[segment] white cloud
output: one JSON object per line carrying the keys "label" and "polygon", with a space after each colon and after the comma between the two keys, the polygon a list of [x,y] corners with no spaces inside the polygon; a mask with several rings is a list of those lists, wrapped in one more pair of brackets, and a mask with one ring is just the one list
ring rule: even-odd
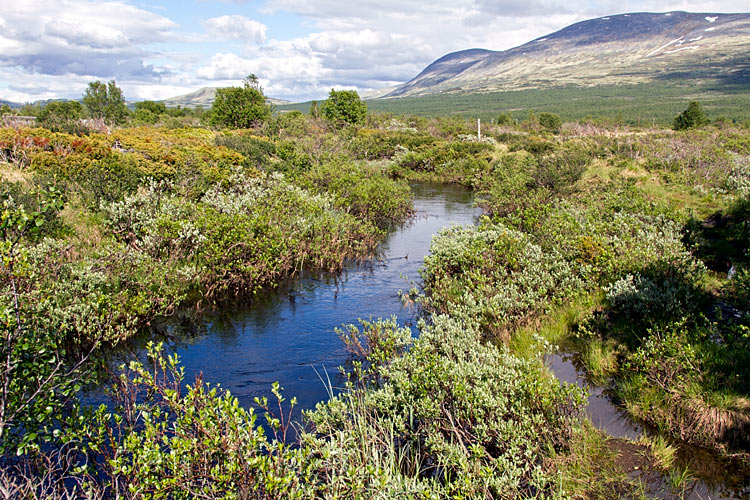
{"label": "white cloud", "polygon": [[404,35],[395,35],[384,31],[363,30],[347,32],[326,31],[284,41],[272,40],[262,47],[248,47],[242,56],[231,53],[221,53],[214,55],[208,63],[196,71],[196,76],[211,81],[213,86],[220,85],[227,81],[237,82],[251,72],[260,77],[267,94],[280,97],[319,96],[326,94],[332,87],[341,88],[348,87],[365,89],[380,88],[405,81],[413,77],[432,56],[430,47],[417,39]]}
{"label": "white cloud", "polygon": [[10,3],[0,10],[0,49],[0,61],[4,66],[17,67],[32,75],[83,75],[107,78],[157,77],[161,71],[143,62],[152,54],[143,48],[144,44],[167,41],[176,25],[169,19],[118,1],[100,2],[89,0],[31,0]]}
{"label": "white cloud", "polygon": [[267,27],[263,24],[240,15],[225,15],[219,17],[211,18],[203,22],[206,29],[207,34],[215,38],[229,40],[235,39],[255,43],[263,43],[266,39],[266,35]]}
{"label": "white cloud", "polygon": [[[616,0],[432,0],[428,4],[415,0],[266,0],[266,6],[258,1],[230,0],[202,3],[201,12],[209,11],[201,33],[189,32],[169,19],[168,9],[156,7],[162,15],[132,5],[137,0],[16,0],[0,9],[0,98],[19,100],[80,96],[88,80],[116,78],[128,98],[163,98],[209,86],[239,85],[248,73],[258,74],[267,94],[277,98],[303,99],[324,97],[332,87],[364,90],[389,86],[411,79],[434,60],[450,52],[473,48],[505,50],[588,18],[637,11],[733,12],[737,8],[727,0],[670,0],[657,6],[641,0],[624,5]],[[251,18],[256,6],[298,25],[294,28],[310,34],[281,40],[271,21],[266,25]],[[216,51],[203,43],[229,42]]]}

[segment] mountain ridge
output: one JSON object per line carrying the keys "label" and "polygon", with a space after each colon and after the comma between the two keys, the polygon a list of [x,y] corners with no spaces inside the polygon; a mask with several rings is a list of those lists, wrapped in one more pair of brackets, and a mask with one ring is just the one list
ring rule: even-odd
{"label": "mountain ridge", "polygon": [[[186,94],[161,100],[167,107],[175,107],[179,106],[183,107],[194,108],[200,106],[204,108],[210,108],[214,100],[216,90],[221,87],[202,87],[196,91]],[[272,104],[291,104],[291,102],[286,100],[267,97],[267,101]]]}
{"label": "mountain ridge", "polygon": [[616,83],[638,83],[661,78],[727,78],[750,86],[750,13],[693,13],[678,11],[665,13],[626,13],[581,21],[516,47],[502,51],[474,48],[446,54],[424,68],[417,76],[386,94],[385,98],[414,96],[456,92],[488,92],[572,85],[587,86]]}

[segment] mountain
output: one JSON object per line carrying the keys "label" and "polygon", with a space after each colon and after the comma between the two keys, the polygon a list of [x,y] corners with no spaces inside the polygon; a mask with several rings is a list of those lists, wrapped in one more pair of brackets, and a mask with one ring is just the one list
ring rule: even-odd
{"label": "mountain", "polygon": [[[166,99],[162,101],[167,107],[175,107],[179,106],[187,108],[194,108],[200,106],[204,108],[210,108],[214,100],[216,91],[218,87],[204,87],[194,92],[187,94]],[[272,104],[288,104],[291,102],[286,100],[271,98],[267,97],[267,101]]]}
{"label": "mountain", "polygon": [[583,21],[515,48],[502,51],[471,49],[445,55],[428,66],[412,80],[395,88],[384,97],[416,96],[443,93],[470,93],[571,86],[589,86],[642,83],[656,80],[703,81],[709,79],[750,87],[750,13],[726,14],[671,12],[621,14]]}
{"label": "mountain", "polygon": [[1,99],[0,100],[0,106],[7,105],[11,108],[14,109],[19,108],[23,105],[22,104],[14,102]]}

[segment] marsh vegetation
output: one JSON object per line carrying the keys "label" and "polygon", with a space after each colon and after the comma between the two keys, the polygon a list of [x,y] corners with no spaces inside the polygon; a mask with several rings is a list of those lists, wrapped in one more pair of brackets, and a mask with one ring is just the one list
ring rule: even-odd
{"label": "marsh vegetation", "polygon": [[[2,189],[2,334],[0,440],[3,464],[0,483],[10,496],[164,498],[611,498],[686,493],[691,475],[673,458],[680,442],[695,445],[747,467],[750,457],[750,309],[750,131],[725,122],[684,130],[559,121],[549,117],[484,128],[482,140],[464,119],[369,114],[351,124],[294,112],[265,115],[243,129],[207,128],[194,116],[155,115],[147,126],[136,114],[129,125],[104,132],[82,129],[7,127],[0,130]],[[351,353],[342,388],[294,420],[295,398],[276,384],[250,408],[202,376],[188,381],[177,356],[157,342],[118,368],[108,355],[161,318],[257,301],[280,283],[305,271],[340,271],[349,259],[368,259],[390,228],[413,215],[410,182],[456,183],[474,190],[485,215],[476,225],[444,228],[434,239],[418,287],[407,293],[421,313],[417,334],[396,319],[372,318],[338,332]],[[584,368],[632,418],[658,432],[649,443],[611,440],[586,419],[584,390],[553,377],[543,360],[560,346],[573,351]],[[653,492],[630,477],[621,458],[623,452],[672,479],[665,492]],[[91,386],[107,387],[112,403],[95,408],[82,403],[81,392]]]}

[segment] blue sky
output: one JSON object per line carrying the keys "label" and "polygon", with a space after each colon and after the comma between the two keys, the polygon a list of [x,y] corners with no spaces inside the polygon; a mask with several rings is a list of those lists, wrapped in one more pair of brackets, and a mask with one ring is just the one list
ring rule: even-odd
{"label": "blue sky", "polygon": [[352,88],[363,92],[388,87],[409,80],[432,61],[449,52],[476,47],[499,50],[516,46],[581,20],[626,12],[684,10],[698,12],[735,12],[738,7],[736,1],[681,0],[660,2],[599,0],[446,0],[417,1],[406,0],[168,0],[148,2],[141,0],[17,0],[0,8],[0,98],[23,103],[40,99],[80,97],[89,81],[115,79],[129,100],[167,98],[207,87],[238,85],[247,73],[257,74],[268,96],[293,100],[324,97],[331,88]]}

